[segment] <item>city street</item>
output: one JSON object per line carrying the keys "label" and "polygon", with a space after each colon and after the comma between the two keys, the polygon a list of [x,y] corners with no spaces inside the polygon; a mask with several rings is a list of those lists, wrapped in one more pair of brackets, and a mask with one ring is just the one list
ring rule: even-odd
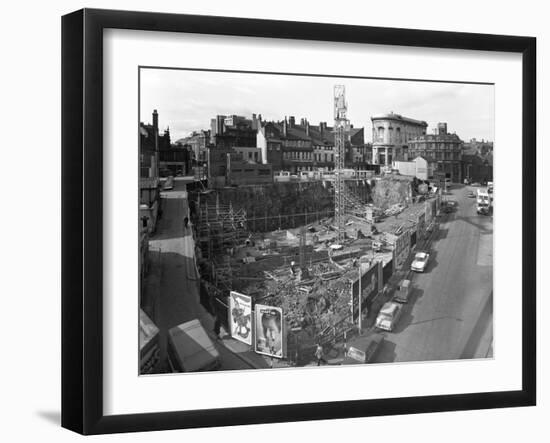
{"label": "city street", "polygon": [[[220,356],[222,370],[237,369],[250,369],[254,367],[269,367],[264,359],[238,343],[229,343],[233,339],[216,340],[213,330],[214,324],[214,319],[199,302],[198,277],[194,262],[194,242],[191,228],[184,230],[183,219],[188,213],[188,207],[186,186],[187,180],[182,178],[174,180],[174,189],[162,192],[162,206],[163,214],[158,224],[156,234],[150,239],[150,247],[156,250],[160,249],[161,270],[160,286],[158,290],[155,321],[160,331],[160,349],[161,361],[166,363],[167,331],[173,327],[185,322],[198,318],[215,344]],[[236,351],[229,349],[234,347]]]}
{"label": "city street", "polygon": [[442,215],[439,230],[435,232],[429,249],[430,259],[426,273],[409,273],[412,284],[412,296],[405,308],[395,330],[387,335],[386,340],[377,357],[376,362],[443,360],[492,357],[492,316],[493,312],[492,281],[493,277],[492,262],[493,221],[491,216],[476,215],[476,199],[467,197],[470,187],[455,185],[447,197],[458,202],[458,209],[454,212]]}

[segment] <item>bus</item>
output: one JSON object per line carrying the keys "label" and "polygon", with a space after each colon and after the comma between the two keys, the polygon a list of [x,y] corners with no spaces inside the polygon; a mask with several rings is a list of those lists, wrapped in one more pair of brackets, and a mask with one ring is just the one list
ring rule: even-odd
{"label": "bus", "polygon": [[484,215],[489,215],[491,208],[491,203],[490,196],[487,189],[477,189],[476,207],[477,213]]}

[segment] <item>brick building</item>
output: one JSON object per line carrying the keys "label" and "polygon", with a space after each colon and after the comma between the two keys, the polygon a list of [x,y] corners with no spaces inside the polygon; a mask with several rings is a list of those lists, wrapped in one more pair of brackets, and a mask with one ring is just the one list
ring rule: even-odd
{"label": "brick building", "polygon": [[447,128],[447,123],[439,123],[434,134],[424,135],[409,140],[408,145],[408,153],[409,157],[423,156],[428,162],[430,170],[434,172],[442,172],[453,182],[458,183],[462,183],[462,151],[463,143],[458,135],[448,133]]}

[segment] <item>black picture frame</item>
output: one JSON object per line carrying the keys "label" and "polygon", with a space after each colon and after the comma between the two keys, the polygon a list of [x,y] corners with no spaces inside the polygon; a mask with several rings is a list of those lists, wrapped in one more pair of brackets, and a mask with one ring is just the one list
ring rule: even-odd
{"label": "black picture frame", "polygon": [[[526,37],[385,28],[205,16],[85,9],[63,16],[62,22],[62,426],[83,434],[95,434],[342,418],[525,406],[536,405],[536,38]],[[523,195],[522,218],[522,312],[517,314],[522,317],[522,389],[514,391],[478,393],[267,406],[106,416],[103,411],[103,344],[102,331],[103,243],[102,178],[103,32],[106,28],[309,40],[508,52],[522,54],[522,129]]]}

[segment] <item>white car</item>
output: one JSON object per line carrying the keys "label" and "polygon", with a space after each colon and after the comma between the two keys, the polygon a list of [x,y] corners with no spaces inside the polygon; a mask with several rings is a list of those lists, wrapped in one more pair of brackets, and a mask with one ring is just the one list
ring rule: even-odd
{"label": "white car", "polygon": [[417,272],[423,272],[426,270],[429,258],[429,254],[425,252],[417,252],[411,264],[411,270]]}
{"label": "white car", "polygon": [[388,302],[384,304],[379,313],[376,320],[375,326],[380,329],[386,330],[391,332],[394,328],[398,321],[402,311],[402,305],[396,302]]}

